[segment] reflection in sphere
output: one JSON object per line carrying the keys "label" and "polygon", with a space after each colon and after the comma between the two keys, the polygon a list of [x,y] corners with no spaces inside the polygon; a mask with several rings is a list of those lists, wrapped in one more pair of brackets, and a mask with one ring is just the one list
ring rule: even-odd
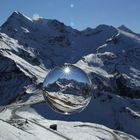
{"label": "reflection in sphere", "polygon": [[43,94],[45,99],[48,103],[52,109],[60,113],[66,114],[70,114],[79,112],[81,111],[87,106],[91,99],[92,94],[91,91],[91,82],[90,80],[84,71],[74,65],[66,64],[65,66],[59,67],[54,68],[53,70],[49,72],[44,81],[43,86]]}

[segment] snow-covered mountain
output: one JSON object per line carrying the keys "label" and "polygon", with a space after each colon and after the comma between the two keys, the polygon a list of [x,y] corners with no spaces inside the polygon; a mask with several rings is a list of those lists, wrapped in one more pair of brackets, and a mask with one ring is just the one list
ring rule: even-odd
{"label": "snow-covered mountain", "polygon": [[[12,137],[15,139],[24,139],[24,137],[35,139],[39,139],[43,135],[42,139],[48,136],[48,139],[60,139],[52,134],[50,134],[51,130],[46,132],[46,129],[39,125],[46,124],[57,123],[60,128],[58,135],[69,136],[70,139],[77,139],[77,136],[81,136],[81,132],[85,134],[85,139],[98,139],[126,139],[135,139],[135,138],[117,130],[120,130],[135,136],[139,139],[140,135],[139,131],[140,129],[140,35],[135,33],[123,25],[117,28],[112,26],[104,25],[100,25],[93,29],[89,28],[82,31],[77,30],[65,25],[57,20],[51,20],[40,18],[37,20],[33,20],[18,12],[14,12],[0,28],[0,101],[1,109],[0,118],[2,119],[0,127],[0,138],[6,140]],[[90,77],[93,83],[98,89],[93,95],[92,100],[87,109],[80,113],[70,116],[65,116],[57,114],[51,110],[45,103],[37,104],[43,99],[42,92],[42,83],[48,71],[56,66],[60,66],[65,63],[71,63],[83,69]],[[88,123],[51,121],[47,119],[56,120],[90,122]],[[17,122],[23,122],[25,117],[29,122],[19,126]],[[98,125],[92,123],[96,123],[107,126],[108,128]],[[37,120],[38,125],[33,122],[31,122]],[[31,107],[26,105],[33,103]],[[8,104],[12,104],[7,107],[3,107]],[[22,120],[19,116],[23,116]],[[38,138],[37,136],[36,132],[38,132]],[[21,108],[22,105],[26,106]],[[110,129],[116,129],[115,131]]]}

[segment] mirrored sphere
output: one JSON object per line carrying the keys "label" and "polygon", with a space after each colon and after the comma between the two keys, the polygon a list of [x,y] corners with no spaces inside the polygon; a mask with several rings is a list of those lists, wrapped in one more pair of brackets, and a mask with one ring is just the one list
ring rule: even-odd
{"label": "mirrored sphere", "polygon": [[90,101],[92,96],[91,87],[92,84],[91,81],[85,72],[79,68],[73,65],[67,64],[65,66],[59,67],[54,68],[53,70],[49,72],[44,81],[43,86],[43,94],[46,101],[47,101],[51,108],[57,112],[64,114],[70,114],[80,112],[88,105]]}

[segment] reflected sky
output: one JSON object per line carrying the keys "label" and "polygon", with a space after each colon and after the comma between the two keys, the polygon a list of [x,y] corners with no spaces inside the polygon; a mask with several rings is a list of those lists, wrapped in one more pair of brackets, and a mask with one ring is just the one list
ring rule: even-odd
{"label": "reflected sky", "polygon": [[80,82],[91,84],[91,82],[89,78],[88,78],[86,73],[84,71],[77,67],[72,65],[65,65],[61,67],[57,67],[52,70],[46,77],[44,81],[44,82],[43,86],[54,83],[56,81],[59,79],[63,79],[74,80]]}

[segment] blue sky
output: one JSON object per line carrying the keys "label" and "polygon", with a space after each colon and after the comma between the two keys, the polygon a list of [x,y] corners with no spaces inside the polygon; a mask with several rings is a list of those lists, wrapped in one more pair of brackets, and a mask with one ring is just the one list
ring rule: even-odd
{"label": "blue sky", "polygon": [[50,19],[57,19],[63,22],[67,25],[70,25],[77,29],[81,30],[87,27],[95,28],[97,25],[101,24],[105,24],[112,25],[116,27],[117,27],[123,24],[125,25],[134,31],[140,33],[140,0],[2,0],[0,4],[0,25],[2,24],[13,11],[19,11],[30,17],[33,17],[33,15],[38,15],[45,18]]}

